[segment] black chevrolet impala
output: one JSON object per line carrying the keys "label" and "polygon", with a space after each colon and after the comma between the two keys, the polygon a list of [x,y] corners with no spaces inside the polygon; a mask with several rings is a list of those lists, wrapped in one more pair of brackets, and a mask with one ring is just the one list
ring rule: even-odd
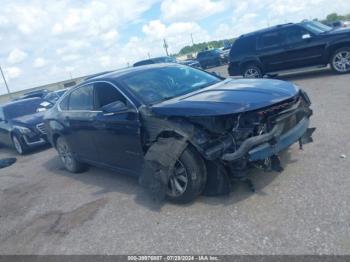
{"label": "black chevrolet impala", "polygon": [[72,172],[82,172],[88,164],[96,165],[139,176],[141,183],[177,202],[187,202],[193,200],[204,191],[225,191],[233,179],[246,179],[246,170],[253,166],[261,166],[267,169],[281,170],[278,159],[278,153],[298,141],[300,146],[311,141],[311,134],[313,130],[309,128],[309,119],[312,113],[308,95],[293,84],[274,80],[242,80],[224,79],[187,66],[172,64],[159,64],[136,67],[113,72],[93,78],[68,91],[45,116],[45,121],[49,139],[58,152],[65,167]]}

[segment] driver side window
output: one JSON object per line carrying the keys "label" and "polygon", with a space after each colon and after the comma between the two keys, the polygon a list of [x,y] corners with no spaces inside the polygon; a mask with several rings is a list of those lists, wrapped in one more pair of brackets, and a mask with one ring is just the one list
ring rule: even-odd
{"label": "driver side window", "polygon": [[96,110],[100,110],[102,107],[117,101],[120,101],[127,105],[127,101],[125,97],[113,86],[107,83],[97,83],[95,84],[94,85],[94,106]]}

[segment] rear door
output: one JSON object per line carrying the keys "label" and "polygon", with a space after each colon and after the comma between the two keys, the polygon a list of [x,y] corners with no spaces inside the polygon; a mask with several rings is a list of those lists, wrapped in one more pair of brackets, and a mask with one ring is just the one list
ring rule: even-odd
{"label": "rear door", "polygon": [[63,112],[63,116],[65,123],[68,127],[69,133],[66,137],[74,153],[79,157],[87,160],[94,161],[98,161],[99,159],[93,138],[95,134],[96,130],[93,124],[94,119],[96,118],[97,112],[93,110],[93,85],[89,84],[80,87],[74,90],[69,94],[68,105],[68,110]]}
{"label": "rear door", "polygon": [[260,59],[264,67],[265,72],[268,72],[282,70],[286,68],[285,59],[285,53],[286,53],[284,36],[277,30],[268,32],[263,33],[258,37],[257,46],[257,52]]}
{"label": "rear door", "polygon": [[281,31],[284,36],[286,40],[286,49],[285,62],[288,68],[296,68],[317,65],[322,64],[324,48],[325,48],[324,43],[313,36],[313,34],[302,27],[297,25],[295,25],[285,28]]}

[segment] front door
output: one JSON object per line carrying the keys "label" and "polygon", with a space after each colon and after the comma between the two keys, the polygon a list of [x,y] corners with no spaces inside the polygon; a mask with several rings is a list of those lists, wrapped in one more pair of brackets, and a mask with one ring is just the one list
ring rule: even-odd
{"label": "front door", "polygon": [[[136,108],[127,100],[125,96],[120,93],[115,86],[107,83],[97,83],[94,85],[95,91],[95,109],[100,111],[92,124],[97,131],[95,134],[95,141],[97,150],[100,156],[101,162],[112,167],[128,170],[137,173],[141,171],[143,160],[143,153],[141,144],[140,125]],[[103,107],[116,101],[120,101],[126,105],[128,109],[119,112],[109,113],[103,112]]]}
{"label": "front door", "polygon": [[285,37],[286,41],[286,46],[285,63],[288,68],[297,68],[317,65],[322,64],[323,60],[323,54],[325,46],[325,43],[323,43],[313,36],[313,34],[309,32],[305,29],[299,26],[295,25],[295,26],[288,27],[282,30],[282,33]]}

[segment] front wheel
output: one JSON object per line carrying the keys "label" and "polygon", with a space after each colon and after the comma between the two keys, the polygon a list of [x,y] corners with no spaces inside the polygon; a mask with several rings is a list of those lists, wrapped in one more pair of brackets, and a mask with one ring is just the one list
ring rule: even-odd
{"label": "front wheel", "polygon": [[56,148],[58,152],[60,158],[65,168],[69,171],[73,173],[79,173],[85,171],[86,167],[86,165],[76,160],[72,151],[69,145],[64,137],[59,137],[56,142]]}
{"label": "front wheel", "polygon": [[261,69],[257,66],[253,64],[249,64],[251,65],[248,65],[244,68],[243,75],[244,78],[262,78],[263,76]]}
{"label": "front wheel", "polygon": [[179,203],[188,203],[193,201],[197,196],[201,194],[205,186],[207,177],[205,165],[203,160],[194,149],[190,148],[186,148],[180,157],[176,162],[174,168],[173,173],[170,175],[167,187],[167,198],[171,201]]}
{"label": "front wheel", "polygon": [[335,73],[342,74],[349,73],[350,71],[350,48],[348,47],[344,47],[346,48],[337,49],[339,50],[335,51],[331,58],[330,64],[331,64],[332,69]]}
{"label": "front wheel", "polygon": [[28,149],[27,145],[23,142],[21,140],[17,135],[13,135],[12,137],[12,141],[13,145],[16,150],[18,154],[23,155],[28,151]]}

